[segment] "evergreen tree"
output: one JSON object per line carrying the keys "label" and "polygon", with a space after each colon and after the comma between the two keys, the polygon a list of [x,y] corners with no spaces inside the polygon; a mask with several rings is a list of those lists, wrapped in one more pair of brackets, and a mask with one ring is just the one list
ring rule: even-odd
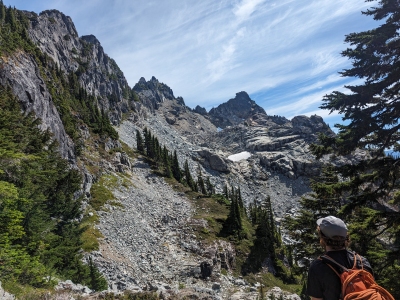
{"label": "evergreen tree", "polygon": [[89,257],[89,262],[90,278],[89,287],[95,291],[100,291],[107,290],[108,286],[107,282],[94,264],[91,257]]}
{"label": "evergreen tree", "polygon": [[229,210],[229,214],[223,225],[223,230],[226,234],[235,236],[236,238],[241,239],[243,238],[243,229],[242,218],[240,210],[240,207],[237,198],[233,192],[231,195],[230,201],[231,201]]}
{"label": "evergreen tree", "polygon": [[258,210],[256,201],[254,198],[253,203],[250,203],[249,208],[250,220],[252,224],[252,225],[256,225],[258,221]]}
{"label": "evergreen tree", "polygon": [[339,191],[335,189],[340,185],[338,174],[335,171],[333,166],[328,166],[323,169],[322,174],[311,181],[311,188],[314,191],[300,200],[300,209],[295,216],[289,216],[284,219],[284,226],[287,230],[287,234],[291,237],[295,251],[295,261],[301,261],[301,267],[296,271],[304,276],[306,275],[311,261],[308,259],[316,257],[321,253],[321,249],[319,245],[319,239],[316,232],[316,223],[317,219],[330,215],[345,217],[339,213],[343,199]]}
{"label": "evergreen tree", "polygon": [[215,189],[210,180],[210,178],[208,175],[205,182],[207,192],[207,196],[208,194],[209,196],[213,194],[215,194]]}
{"label": "evergreen tree", "polygon": [[178,159],[176,150],[175,149],[174,154],[172,160],[172,173],[174,178],[179,182],[181,182],[182,178],[182,172],[180,168]]}
{"label": "evergreen tree", "polygon": [[199,190],[203,195],[207,195],[207,191],[202,175],[201,171],[200,166],[198,166],[198,170],[199,170],[198,174],[198,178],[197,182],[198,184]]}
{"label": "evergreen tree", "polygon": [[[363,32],[347,34],[345,41],[352,46],[341,53],[352,61],[352,67],[341,72],[342,76],[359,78],[364,81],[357,85],[347,85],[348,93],[335,91],[324,97],[324,103],[320,108],[335,112],[342,113],[345,124],[335,125],[339,133],[335,136],[320,136],[320,144],[312,146],[312,151],[319,158],[326,153],[341,157],[356,153],[357,149],[368,150],[368,154],[358,157],[358,162],[337,166],[334,168],[343,180],[332,188],[345,196],[346,200],[341,210],[352,228],[356,232],[354,248],[360,247],[361,253],[368,256],[379,282],[386,281],[389,285],[384,287],[389,289],[395,298],[400,298],[400,287],[394,278],[400,278],[400,212],[397,208],[400,203],[399,181],[400,169],[399,156],[385,155],[385,150],[400,151],[400,126],[399,122],[400,110],[400,63],[398,58],[400,54],[399,40],[400,24],[400,2],[396,0],[381,0],[376,6],[363,13],[382,23],[377,28]],[[386,244],[386,247],[376,247],[379,245]],[[386,241],[378,244],[374,241]],[[369,216],[365,220],[362,216]],[[362,241],[362,245],[357,243]]]}
{"label": "evergreen tree", "polygon": [[0,2],[0,24],[3,25],[5,21],[6,15],[6,7],[4,5],[2,0]]}
{"label": "evergreen tree", "polygon": [[12,31],[16,31],[17,29],[17,24],[15,16],[15,11],[10,5],[6,10],[5,20],[10,26]]}
{"label": "evergreen tree", "polygon": [[153,135],[152,138],[152,148],[153,146],[152,152],[153,156],[152,158],[157,162],[159,161],[160,157],[160,147],[159,142],[157,137]]}
{"label": "evergreen tree", "polygon": [[145,152],[144,151],[143,138],[139,130],[136,130],[136,134],[137,150],[141,153]]}
{"label": "evergreen tree", "polygon": [[228,199],[230,198],[229,191],[227,184],[225,184],[223,188],[223,192],[224,196]]}
{"label": "evergreen tree", "polygon": [[238,189],[236,193],[237,194],[238,202],[240,208],[243,215],[243,216],[247,216],[247,213],[245,205],[244,205],[241,193],[241,190],[239,186]]}
{"label": "evergreen tree", "polygon": [[165,176],[166,176],[172,179],[173,175],[171,167],[171,162],[169,154],[169,152],[166,147],[165,144],[162,150],[162,156],[163,164],[165,168]]}
{"label": "evergreen tree", "polygon": [[282,262],[286,257],[287,250],[282,244],[281,237],[274,220],[274,214],[271,205],[270,197],[267,197],[260,205],[255,202],[251,205],[250,213],[250,217],[256,229],[256,237],[250,253],[244,266],[245,272],[252,272],[259,271],[263,263],[267,258],[271,260],[276,270],[276,276],[280,277],[286,282],[292,282],[294,279]]}
{"label": "evergreen tree", "polygon": [[189,167],[188,162],[189,161],[185,160],[184,169],[184,173],[186,184],[193,190],[195,190],[195,183],[191,175]]}
{"label": "evergreen tree", "polygon": [[154,140],[152,135],[150,131],[148,130],[146,130],[145,135],[145,142],[146,154],[149,158],[153,159],[154,157]]}

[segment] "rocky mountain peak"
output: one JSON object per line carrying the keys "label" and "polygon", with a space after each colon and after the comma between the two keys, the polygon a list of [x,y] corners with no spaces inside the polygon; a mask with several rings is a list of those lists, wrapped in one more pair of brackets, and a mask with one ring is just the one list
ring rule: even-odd
{"label": "rocky mountain peak", "polygon": [[175,98],[175,97],[171,88],[165,84],[160,82],[159,81],[156,77],[152,76],[152,78],[148,81],[143,77],[142,76],[136,85],[135,85],[133,89],[137,92],[143,91],[146,90],[151,90],[155,92],[157,91],[163,93],[166,98],[171,100]]}
{"label": "rocky mountain peak", "polygon": [[86,35],[81,37],[81,39],[89,43],[100,46],[100,42],[95,36],[91,34],[92,35]]}
{"label": "rocky mountain peak", "polygon": [[62,70],[67,72],[74,71],[78,68],[78,64],[74,58],[74,53],[81,48],[77,31],[71,18],[56,10],[47,10],[42,12],[38,15],[32,12],[25,12],[30,21],[30,26],[28,30],[29,36],[34,43],[40,48],[40,50],[50,56]]}
{"label": "rocky mountain peak", "polygon": [[194,112],[195,112],[202,115],[207,115],[207,112],[205,108],[198,105],[197,105],[194,110]]}
{"label": "rocky mountain peak", "polygon": [[72,20],[69,16],[68,16],[57,10],[53,9],[51,10],[47,10],[43,11],[38,15],[42,17],[47,17],[49,22],[55,26],[65,26],[70,35],[78,36],[78,33]]}
{"label": "rocky mountain peak", "polygon": [[50,56],[54,61],[64,72],[68,73],[72,72],[76,74],[81,85],[86,89],[88,93],[96,96],[98,100],[97,106],[108,113],[110,119],[113,124],[118,124],[122,117],[122,113],[127,111],[129,106],[128,100],[129,94],[129,86],[122,72],[119,68],[115,61],[106,54],[97,38],[93,35],[87,35],[79,38],[78,33],[71,18],[56,10],[47,10],[42,12],[38,15],[34,13],[25,12],[31,22],[28,31],[30,39],[40,48],[40,50]]}
{"label": "rocky mountain peak", "polygon": [[168,100],[176,100],[180,105],[185,106],[184,99],[180,97],[176,98],[175,97],[171,88],[165,84],[158,81],[158,79],[153,76],[148,82],[145,78],[141,77],[137,84],[133,87],[133,91],[137,94],[144,105],[149,108],[153,111],[159,108],[160,104]]}
{"label": "rocky mountain peak", "polygon": [[237,95],[233,98],[215,108],[212,108],[209,113],[210,120],[216,126],[222,128],[229,126],[237,125],[253,115],[259,113],[266,115],[266,113],[264,109],[255,103],[244,90],[235,94]]}

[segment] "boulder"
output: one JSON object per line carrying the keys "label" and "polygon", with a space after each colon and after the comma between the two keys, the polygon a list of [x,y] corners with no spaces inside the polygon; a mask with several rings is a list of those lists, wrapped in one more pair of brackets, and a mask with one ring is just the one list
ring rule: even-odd
{"label": "boulder", "polygon": [[220,155],[217,154],[212,152],[208,149],[203,149],[195,151],[201,158],[203,158],[202,162],[204,166],[217,171],[222,172],[229,172],[229,168],[228,165],[229,161]]}

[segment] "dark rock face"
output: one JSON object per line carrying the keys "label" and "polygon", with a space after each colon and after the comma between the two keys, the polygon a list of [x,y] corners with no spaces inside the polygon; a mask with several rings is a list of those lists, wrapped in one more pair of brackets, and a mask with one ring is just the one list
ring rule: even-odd
{"label": "dark rock face", "polygon": [[209,113],[210,119],[213,124],[218,127],[223,128],[230,126],[236,125],[242,122],[253,115],[258,113],[266,115],[265,110],[256,104],[255,101],[251,100],[248,94],[242,91],[236,94],[235,98],[231,99],[227,102],[220,105],[216,108],[211,109]]}
{"label": "dark rock face", "polygon": [[213,268],[211,264],[205,261],[200,264],[201,272],[201,276],[204,280],[212,275]]}
{"label": "dark rock face", "polygon": [[121,120],[123,112],[127,112],[129,108],[129,86],[122,72],[114,61],[105,53],[97,38],[92,35],[79,37],[71,18],[56,10],[47,10],[38,15],[34,13],[25,12],[30,20],[29,36],[32,40],[41,50],[52,58],[62,70],[68,73],[73,71],[77,75],[82,86],[85,87],[88,93],[97,96],[99,108],[108,113],[110,119],[113,124],[118,124]]}
{"label": "dark rock face", "polygon": [[207,115],[207,112],[205,108],[201,107],[198,105],[197,105],[194,110],[194,112],[195,112],[202,115]]}
{"label": "dark rock face", "polygon": [[[159,105],[167,100],[174,100],[175,98],[172,89],[163,83],[161,83],[153,76],[150,80],[146,82],[145,78],[140,78],[139,82],[134,86],[133,90],[139,97],[144,106],[148,108],[153,112],[161,106]],[[184,101],[180,96],[177,104],[184,105]]]}

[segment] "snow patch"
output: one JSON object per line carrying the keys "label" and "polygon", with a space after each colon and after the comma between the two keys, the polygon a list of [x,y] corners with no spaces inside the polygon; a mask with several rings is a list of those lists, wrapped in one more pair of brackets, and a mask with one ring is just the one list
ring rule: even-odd
{"label": "snow patch", "polygon": [[246,151],[236,154],[228,156],[228,159],[232,161],[238,161],[249,158],[251,155],[252,154]]}
{"label": "snow patch", "polygon": [[222,128],[218,127],[217,130],[217,132],[219,132],[223,130]]}

